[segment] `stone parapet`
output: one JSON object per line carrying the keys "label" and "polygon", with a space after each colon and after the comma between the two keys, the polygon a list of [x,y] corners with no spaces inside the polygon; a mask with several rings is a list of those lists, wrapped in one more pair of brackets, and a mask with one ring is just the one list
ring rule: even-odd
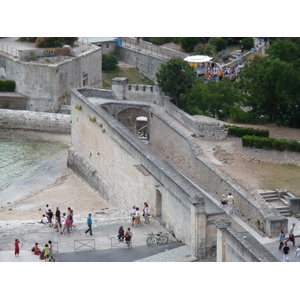
{"label": "stone parapet", "polygon": [[25,130],[38,131],[58,133],[71,133],[71,116],[67,115],[52,113],[44,113],[38,112],[24,111],[4,109],[0,109],[0,129],[20,129]]}

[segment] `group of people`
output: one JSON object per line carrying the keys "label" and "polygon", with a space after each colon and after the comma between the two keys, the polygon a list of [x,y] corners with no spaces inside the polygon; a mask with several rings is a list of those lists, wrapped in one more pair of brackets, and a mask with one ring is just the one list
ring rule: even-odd
{"label": "group of people", "polygon": [[118,238],[119,242],[124,242],[124,240],[126,244],[129,249],[132,248],[132,235],[133,235],[129,226],[126,231],[125,233],[123,226],[120,226],[118,232]]}
{"label": "group of people", "polygon": [[34,255],[39,255],[39,257],[40,259],[45,261],[46,262],[54,262],[56,261],[54,257],[53,247],[51,239],[50,241],[49,239],[48,243],[46,243],[43,250],[40,250],[39,246],[38,248],[38,243],[35,243],[34,247],[30,250],[32,251]]}
{"label": "group of people", "polygon": [[233,208],[235,200],[235,199],[231,193],[229,193],[227,197],[224,193],[222,196],[221,202],[220,205],[224,210],[227,210],[228,208],[228,213],[231,214],[233,214]]}
{"label": "group of people", "polygon": [[37,222],[45,225],[49,223],[49,227],[55,226],[54,227],[58,233],[59,232],[61,228],[61,234],[70,233],[75,226],[73,223],[73,211],[69,206],[66,213],[61,214],[59,207],[56,207],[55,216],[51,209],[49,205],[47,203],[45,211],[45,214],[42,215],[42,220]]}
{"label": "group of people", "polygon": [[213,62],[209,63],[208,64],[205,75],[208,80],[220,81],[224,78],[228,78],[232,81],[234,81],[240,70],[243,66],[244,65],[240,64],[236,67],[225,66],[221,63],[217,63]]}
{"label": "group of people", "polygon": [[[283,257],[283,262],[287,262],[289,261],[289,257],[290,249],[287,244],[289,241],[292,242],[293,246],[295,246],[295,237],[294,233],[295,227],[295,223],[293,223],[290,228],[289,235],[287,239],[285,239],[285,235],[284,230],[281,230],[279,237],[279,250],[282,251]],[[300,246],[299,244],[295,252],[295,256],[297,260],[297,262],[300,262]]]}
{"label": "group of people", "polygon": [[[131,214],[130,214],[132,218],[132,226],[136,227],[138,226],[142,226],[142,223],[140,217],[140,211],[138,207],[134,206],[133,206]],[[149,224],[150,223],[149,216],[149,205],[146,203],[148,202],[144,202],[143,212],[143,216],[145,221],[144,222],[145,224]]]}

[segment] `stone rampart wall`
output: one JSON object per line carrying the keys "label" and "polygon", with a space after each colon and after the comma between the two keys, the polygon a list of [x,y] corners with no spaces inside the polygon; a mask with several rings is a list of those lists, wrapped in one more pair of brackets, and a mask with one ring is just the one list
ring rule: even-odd
{"label": "stone rampart wall", "polygon": [[196,136],[200,136],[209,139],[224,139],[227,135],[227,130],[223,127],[221,123],[216,120],[215,121],[212,117],[210,122],[200,121],[195,120],[194,117],[186,113],[169,101],[168,97],[165,97],[163,104],[167,112],[176,119],[187,127],[192,131],[193,131]]}
{"label": "stone rampart wall", "polygon": [[6,109],[0,109],[0,129],[20,129],[25,130],[38,131],[58,133],[71,133],[71,115],[66,115],[51,113],[36,112],[26,111],[22,111]]}
{"label": "stone rampart wall", "polygon": [[155,82],[156,82],[156,74],[161,65],[167,62],[167,60],[163,59],[153,56],[127,48],[123,47],[118,47],[117,54],[120,60],[137,68],[146,76],[151,80]]}
{"label": "stone rampart wall", "polygon": [[[217,206],[206,198],[202,192],[183,177],[165,160],[160,158],[152,148],[140,141],[125,127],[99,107],[95,107],[76,91],[72,91],[72,147],[69,152],[68,165],[87,180],[91,185],[99,191],[102,196],[115,206],[120,206],[130,212],[133,205],[142,206],[144,201],[148,201],[150,208],[150,214],[161,215],[163,224],[180,240],[190,246],[195,252],[196,256],[203,255],[202,251],[208,251],[216,246],[215,235],[216,229],[212,223],[207,225],[206,218],[216,220],[225,213]],[[161,204],[157,196],[158,190],[161,195]],[[82,110],[76,110],[75,106],[82,106]],[[195,236],[195,230],[200,232]],[[195,223],[200,225],[195,227]],[[157,211],[161,206],[161,210]]]}
{"label": "stone rampart wall", "polygon": [[253,237],[247,232],[241,233],[238,232],[231,227],[231,224],[223,220],[214,224],[218,227],[217,234],[217,262],[276,262],[279,260],[272,254],[262,245]]}
{"label": "stone rampart wall", "polygon": [[26,109],[32,111],[38,111],[57,112],[61,104],[70,104],[70,90],[73,88],[80,88],[85,85],[97,87],[101,87],[102,83],[102,57],[101,48],[94,46],[94,48],[81,54],[76,57],[69,58],[58,64],[45,64],[34,62],[24,62],[19,59],[1,53],[0,58],[2,69],[2,73],[5,74],[5,80],[12,80],[16,82],[16,93],[22,94],[28,98]]}
{"label": "stone rampart wall", "polygon": [[[205,190],[217,199],[221,199],[222,194],[231,192],[235,198],[235,203],[234,208],[237,213],[254,227],[256,227],[258,219],[267,235],[271,237],[280,234],[276,225],[276,216],[272,216],[272,222],[267,221],[271,213],[263,210],[251,201],[251,195],[225,174],[221,172],[202,156],[198,146],[192,136],[191,131],[185,129],[165,114],[159,113],[156,108],[151,107],[152,116],[151,120],[150,143],[156,150],[173,163],[187,176],[197,184],[205,188]],[[278,217],[278,222],[282,225],[282,217]]]}
{"label": "stone rampart wall", "polygon": [[4,109],[2,108],[8,109],[25,110],[27,105],[27,98],[21,95],[19,95],[15,93],[2,92],[1,94],[0,92],[0,109]]}

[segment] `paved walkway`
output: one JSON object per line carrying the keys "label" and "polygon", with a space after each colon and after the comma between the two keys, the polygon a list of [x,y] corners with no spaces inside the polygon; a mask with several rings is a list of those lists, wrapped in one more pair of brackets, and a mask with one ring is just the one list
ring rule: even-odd
{"label": "paved walkway", "polygon": [[[154,262],[159,261],[186,262],[196,260],[187,247],[179,242],[169,234],[169,243],[165,245],[154,245],[149,248],[146,244],[146,238],[150,232],[157,233],[161,232],[167,233],[166,229],[154,218],[150,218],[150,224],[145,224],[140,227],[136,227],[130,228],[133,234],[132,249],[128,249],[126,243],[119,243],[116,239],[118,229],[121,224],[124,228],[131,227],[131,222],[130,217],[103,220],[101,217],[93,216],[94,225],[93,228],[93,236],[87,235],[83,232],[86,230],[85,217],[75,217],[76,227],[70,234],[62,235],[47,225],[43,225],[32,221],[24,221],[22,227],[22,234],[20,228],[8,227],[3,226],[0,231],[2,252],[0,250],[0,262],[41,262],[41,260],[30,251],[36,241],[42,249],[49,239],[54,243],[54,250],[58,250],[57,260],[61,262],[69,261],[76,262],[88,262],[105,261],[109,262],[138,261],[150,261]],[[21,242],[20,257],[14,257],[13,244],[15,238],[19,238]],[[89,248],[95,246],[95,250]],[[74,251],[76,249],[80,251]]]}

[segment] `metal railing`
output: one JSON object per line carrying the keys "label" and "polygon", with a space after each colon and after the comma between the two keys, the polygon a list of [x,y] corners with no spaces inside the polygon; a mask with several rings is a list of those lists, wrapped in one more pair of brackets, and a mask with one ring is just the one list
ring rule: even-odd
{"label": "metal railing", "polygon": [[[126,243],[125,240],[125,239],[120,241],[117,237],[110,237],[111,241],[111,249],[114,247],[116,247],[120,245],[124,245]],[[131,243],[131,247],[132,245],[132,236],[130,241]]]}
{"label": "metal railing", "polygon": [[19,51],[17,49],[7,46],[9,45],[4,44],[0,44],[0,52],[3,52],[15,57],[19,57]]}
{"label": "metal railing", "polygon": [[139,51],[143,53],[152,55],[164,59],[178,58],[182,58],[182,59],[188,56],[188,54],[184,53],[178,51],[165,48],[161,46],[156,45],[143,41],[139,41],[139,44],[136,39],[128,37],[122,37],[122,46],[125,47],[129,48],[133,50]]}
{"label": "metal railing", "polygon": [[[90,249],[95,250],[95,239],[85,239],[83,240],[74,240],[74,251],[78,251],[79,249],[82,250],[88,250],[86,249],[90,250],[92,250]],[[85,247],[87,247],[84,249],[80,249],[84,247]],[[93,245],[90,245],[91,244]]]}

